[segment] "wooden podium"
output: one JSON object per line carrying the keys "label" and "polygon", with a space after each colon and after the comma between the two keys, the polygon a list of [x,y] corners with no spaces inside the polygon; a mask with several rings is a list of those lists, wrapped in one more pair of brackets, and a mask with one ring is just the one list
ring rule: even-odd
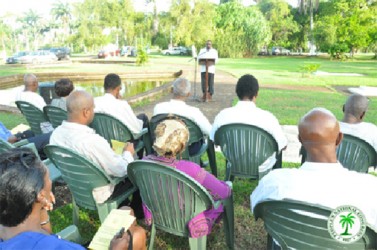
{"label": "wooden podium", "polygon": [[215,64],[215,59],[213,58],[200,58],[199,60],[199,64],[201,65],[205,65],[206,69],[205,76],[205,93],[203,93],[203,100],[204,102],[208,102],[209,99],[211,99],[210,93],[208,91],[208,85],[209,87],[208,80],[208,67]]}

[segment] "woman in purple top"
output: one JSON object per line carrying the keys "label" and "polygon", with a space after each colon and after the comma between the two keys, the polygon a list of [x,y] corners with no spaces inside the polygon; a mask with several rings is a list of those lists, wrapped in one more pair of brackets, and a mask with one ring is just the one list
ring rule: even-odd
{"label": "woman in purple top", "polygon": [[[165,120],[156,127],[155,133],[156,139],[153,146],[154,150],[157,152],[157,156],[151,155],[144,158],[144,159],[153,161],[168,165],[177,169],[192,177],[208,191],[215,201],[228,198],[231,194],[231,188],[224,182],[219,180],[195,163],[184,160],[177,160],[176,156],[181,154],[185,148],[189,137],[189,132],[185,124],[179,120]],[[191,233],[191,237],[199,237],[210,233],[212,225],[218,218],[223,211],[223,206],[221,205],[216,209],[212,208],[200,214],[191,220],[188,225]],[[200,226],[196,223],[200,221],[204,221],[208,222],[208,232],[198,232],[195,228]],[[148,208],[144,205],[144,211],[147,224],[150,223],[152,218]]]}

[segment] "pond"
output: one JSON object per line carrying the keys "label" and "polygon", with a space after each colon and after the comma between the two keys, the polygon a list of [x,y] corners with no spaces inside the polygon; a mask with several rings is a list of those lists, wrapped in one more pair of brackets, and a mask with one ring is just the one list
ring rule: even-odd
{"label": "pond", "polygon": [[[122,81],[122,85],[121,94],[124,99],[126,99],[153,89],[163,85],[170,82],[172,79],[164,79],[162,80],[134,80]],[[92,80],[90,81],[73,81],[76,90],[84,90],[90,93],[95,97],[99,96],[104,95],[103,80]],[[11,106],[15,106],[15,98],[17,93],[23,90],[23,85],[14,84],[14,87],[8,88],[9,89],[0,90],[0,104],[5,105]],[[54,82],[50,81],[45,82],[39,82],[40,89],[40,93],[44,98],[48,105],[52,99],[56,97],[54,90]]]}

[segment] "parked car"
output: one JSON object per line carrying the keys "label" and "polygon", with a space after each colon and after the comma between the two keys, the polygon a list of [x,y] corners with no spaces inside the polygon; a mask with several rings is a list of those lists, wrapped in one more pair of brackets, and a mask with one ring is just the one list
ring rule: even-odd
{"label": "parked car", "polygon": [[166,50],[162,50],[162,54],[167,55],[187,55],[188,53],[188,52],[187,48],[183,47],[184,46],[181,46],[177,47],[173,47]]}
{"label": "parked car", "polygon": [[272,47],[272,55],[289,55],[291,54],[290,50],[287,49],[283,47]]}
{"label": "parked car", "polygon": [[55,54],[47,50],[39,50],[37,51],[31,52],[30,54],[23,56],[19,57],[19,62],[23,64],[30,64],[47,63],[56,62],[58,59]]}
{"label": "parked car", "polygon": [[113,50],[101,49],[98,54],[98,58],[102,59],[106,58],[110,56],[120,56],[121,52],[121,50],[117,49],[118,50]]}
{"label": "parked car", "polygon": [[265,47],[261,48],[261,49],[258,53],[258,55],[263,55],[264,56],[265,55],[269,55],[269,51],[268,51],[267,47]]}
{"label": "parked car", "polygon": [[14,64],[19,63],[19,59],[20,57],[28,55],[31,52],[25,51],[21,51],[19,52],[12,55],[14,56],[12,56],[8,58],[7,57],[6,63],[10,64]]}
{"label": "parked car", "polygon": [[70,57],[70,49],[66,47],[60,47],[58,48],[50,48],[50,52],[54,53],[57,56],[58,60],[67,59],[71,58]]}

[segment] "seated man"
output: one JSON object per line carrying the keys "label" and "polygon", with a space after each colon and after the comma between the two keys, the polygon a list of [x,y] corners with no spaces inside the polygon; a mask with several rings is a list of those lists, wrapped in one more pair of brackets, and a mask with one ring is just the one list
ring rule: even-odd
{"label": "seated man", "polygon": [[[126,100],[122,100],[120,92],[122,86],[120,77],[116,74],[108,74],[104,80],[104,85],[105,93],[103,96],[95,98],[95,112],[103,113],[111,115],[118,119],[125,125],[126,125],[131,132],[134,136],[139,134],[142,130],[144,128],[148,127],[148,117],[144,114],[135,115],[132,109]],[[143,152],[138,152],[140,159]]]}
{"label": "seated man", "polygon": [[39,154],[42,159],[46,159],[47,158],[44,153],[43,148],[48,144],[50,139],[51,133],[48,133],[35,136],[33,132],[30,130],[25,131],[21,133],[18,133],[14,135],[6,128],[2,122],[0,122],[0,139],[1,139],[8,142],[13,144],[14,143],[21,140],[26,139],[30,143],[34,143],[35,146],[38,151]]}
{"label": "seated man", "polygon": [[287,140],[277,119],[272,113],[256,107],[256,100],[258,96],[259,87],[258,80],[253,76],[248,74],[241,77],[238,81],[236,87],[236,92],[239,99],[238,103],[233,107],[227,108],[221,111],[215,118],[210,135],[210,139],[214,141],[214,135],[218,128],[224,125],[235,123],[239,123],[253,125],[262,128],[274,137],[278,144],[279,150],[285,149],[287,145]]}
{"label": "seated man", "polygon": [[377,126],[371,123],[363,122],[363,120],[367,111],[369,103],[368,99],[364,96],[358,94],[354,94],[349,96],[346,102],[343,106],[344,115],[343,119],[340,123],[340,129],[342,133],[349,134],[360,138],[364,140],[374,147],[377,152]]}
{"label": "seated man", "polygon": [[[43,112],[43,107],[47,105],[46,104],[42,96],[41,96],[37,93],[39,84],[36,76],[32,74],[25,74],[24,77],[24,91],[20,92],[16,95],[16,101],[24,101],[29,103],[33,105],[39,109]],[[48,133],[54,130],[50,122],[44,122],[40,124],[41,129],[43,133]]]}
{"label": "seated man", "polygon": [[[124,148],[122,155],[117,155],[112,149],[109,143],[88,126],[92,122],[94,115],[94,101],[92,96],[88,93],[84,91],[74,91],[67,97],[67,111],[68,119],[55,129],[51,136],[50,141],[50,145],[56,145],[72,149],[85,156],[103,168],[105,172],[111,176],[122,177],[127,174],[127,165],[134,160],[133,156],[134,152],[134,148],[132,143],[127,143]],[[124,183],[122,182],[115,187],[110,185],[98,191],[102,196],[95,195],[96,200],[100,203],[106,201],[111,195],[115,196],[132,185],[127,178]],[[137,191],[133,196],[133,202],[131,205],[136,213],[137,217],[142,217],[142,212],[140,196]],[[134,207],[138,205],[140,207]]]}
{"label": "seated man", "polygon": [[[369,174],[360,173],[346,169],[337,161],[336,152],[336,148],[342,140],[343,135],[339,130],[339,125],[335,116],[328,110],[321,108],[317,108],[312,110],[303,117],[299,124],[299,139],[307,153],[307,161],[298,169],[277,169],[272,171],[260,180],[258,185],[251,195],[252,212],[257,204],[266,200],[279,200],[288,199],[315,204],[334,209],[342,205],[351,205],[356,207],[364,213],[367,222],[375,232],[377,229],[377,196],[374,195],[365,197],[365,190],[377,190],[377,178]],[[346,194],[341,190],[346,187]]]}
{"label": "seated man", "polygon": [[60,98],[56,98],[52,99],[51,104],[53,106],[58,107],[66,111],[67,110],[66,105],[66,99],[70,93],[74,90],[74,86],[72,81],[70,79],[66,78],[63,78],[55,82],[55,91],[56,95]]}
{"label": "seated man", "polygon": [[[177,78],[173,83],[173,98],[168,102],[159,103],[155,106],[153,115],[165,114],[169,114],[169,113],[181,116],[189,119],[196,123],[200,128],[204,135],[209,135],[211,129],[211,125],[207,118],[203,114],[198,108],[187,105],[185,101],[190,94],[191,84],[187,79],[181,78]],[[189,146],[189,155],[195,155],[199,151],[201,146],[203,142]]]}

